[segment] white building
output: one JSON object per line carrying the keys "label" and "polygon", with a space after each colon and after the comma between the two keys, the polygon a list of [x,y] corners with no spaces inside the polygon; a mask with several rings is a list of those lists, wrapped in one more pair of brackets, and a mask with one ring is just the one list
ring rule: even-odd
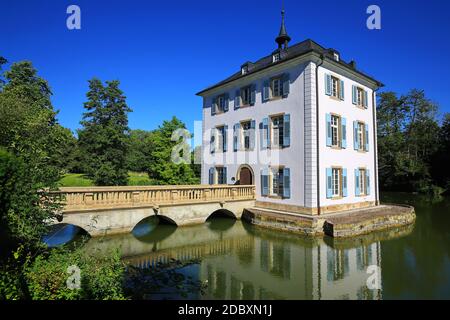
{"label": "white building", "polygon": [[279,36],[275,39],[279,46],[272,54],[257,61],[243,64],[240,70],[228,78],[198,93],[203,100],[202,184],[256,184],[257,206],[269,209],[289,211],[314,215],[343,210],[378,205],[375,91],[382,86],[380,82],[356,69],[355,62],[345,63],[337,50],[324,48],[310,39],[288,47],[290,37],[286,34],[283,11]]}

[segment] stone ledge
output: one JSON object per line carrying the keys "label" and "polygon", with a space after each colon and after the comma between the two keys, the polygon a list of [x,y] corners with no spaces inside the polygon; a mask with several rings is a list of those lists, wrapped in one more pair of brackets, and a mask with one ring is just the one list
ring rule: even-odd
{"label": "stone ledge", "polygon": [[331,215],[315,216],[310,217],[289,212],[272,211],[265,209],[251,208],[245,209],[243,214],[242,219],[254,225],[272,229],[293,232],[305,235],[316,236],[327,235],[336,238],[352,237],[376,231],[413,224],[416,216],[413,207],[400,205],[381,205],[383,206],[373,207],[357,210],[352,210]]}

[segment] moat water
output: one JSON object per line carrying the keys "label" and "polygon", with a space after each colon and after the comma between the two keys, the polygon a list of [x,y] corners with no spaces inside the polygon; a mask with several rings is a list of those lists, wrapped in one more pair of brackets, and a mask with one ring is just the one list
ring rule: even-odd
{"label": "moat water", "polygon": [[[450,299],[450,198],[430,199],[422,196],[407,194],[392,194],[384,193],[381,199],[387,203],[401,203],[413,205],[416,209],[417,219],[414,225],[389,230],[355,238],[344,240],[329,238],[310,238],[288,233],[259,228],[230,218],[216,217],[209,220],[206,224],[180,228],[160,223],[155,219],[148,219],[139,224],[131,234],[90,239],[85,245],[85,249],[97,252],[104,252],[119,247],[125,261],[139,268],[150,268],[159,262],[165,263],[173,259],[184,261],[196,261],[178,271],[206,284],[205,293],[194,292],[187,297],[194,299]],[[52,245],[61,245],[77,237],[78,228],[65,226],[46,238],[46,242]],[[181,298],[176,294],[168,293],[152,296],[159,299]]]}

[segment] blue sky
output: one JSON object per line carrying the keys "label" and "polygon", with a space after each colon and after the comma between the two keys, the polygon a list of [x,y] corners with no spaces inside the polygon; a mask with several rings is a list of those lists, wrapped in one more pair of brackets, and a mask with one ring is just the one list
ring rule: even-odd
{"label": "blue sky", "polygon": [[[87,80],[95,76],[103,80],[118,79],[134,112],[129,115],[129,126],[134,129],[154,129],[163,121],[175,115],[184,121],[192,131],[195,120],[201,120],[201,99],[195,93],[237,71],[242,63],[248,60],[253,61],[272,52],[276,47],[274,40],[279,30],[281,0],[171,1],[38,0],[0,0],[0,54],[10,61],[31,60],[41,76],[48,80],[52,88],[54,107],[60,110],[59,117],[61,124],[74,130],[78,128],[88,87]],[[423,88],[429,97],[440,105],[441,113],[450,111],[450,88],[446,79],[450,71],[450,0],[413,1],[409,0],[382,1],[374,0],[307,1],[285,0],[287,30],[292,39],[291,44],[310,38],[324,46],[338,49],[345,60],[356,59],[358,68],[387,84],[385,89],[403,93],[412,88]],[[366,8],[372,4],[380,5],[382,15],[382,30],[371,30],[366,29]],[[81,7],[81,30],[67,30],[66,25],[66,7],[75,3]]]}

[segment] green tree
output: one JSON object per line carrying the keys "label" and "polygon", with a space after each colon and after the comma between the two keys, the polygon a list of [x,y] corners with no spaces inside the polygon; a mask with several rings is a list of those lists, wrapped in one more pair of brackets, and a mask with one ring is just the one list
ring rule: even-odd
{"label": "green tree", "polygon": [[393,92],[380,93],[377,114],[378,135],[379,169],[380,184],[383,189],[410,191],[426,191],[433,183],[430,172],[431,160],[438,147],[437,139],[439,128],[436,118],[437,106],[425,96],[424,91],[413,89],[407,94],[399,97]]}
{"label": "green tree", "polygon": [[78,132],[80,148],[84,156],[83,162],[88,174],[94,181],[96,185],[126,185],[128,173],[127,174],[126,156],[128,147],[127,143],[128,125],[128,114],[131,110],[126,103],[126,98],[123,93],[119,88],[119,81],[106,81],[105,87],[100,80],[95,78],[89,81],[89,90],[87,94],[88,101],[84,105],[86,110],[81,121],[83,128]]}
{"label": "green tree", "polygon": [[48,200],[47,188],[56,188],[56,184],[60,177],[62,162],[61,157],[62,151],[67,149],[67,135],[63,134],[65,130],[57,123],[56,114],[50,101],[51,93],[49,85],[44,79],[38,76],[36,70],[29,61],[13,63],[10,70],[4,71],[3,84],[0,90],[0,118],[2,122],[0,129],[0,145],[3,149],[1,157],[2,167],[1,178],[2,182],[1,229],[1,233],[16,245],[25,244],[30,247],[39,246],[41,237],[46,231],[45,221],[53,217],[57,204]]}
{"label": "green tree", "polygon": [[130,130],[128,141],[127,166],[128,170],[138,172],[145,172],[150,161],[149,156],[151,152],[150,148],[151,146],[152,132],[143,130]]}
{"label": "green tree", "polygon": [[[193,169],[189,163],[181,163],[177,164],[172,161],[172,150],[177,144],[184,143],[181,141],[172,141],[172,135],[176,129],[187,129],[184,123],[175,117],[174,117],[169,121],[164,121],[162,125],[157,128],[152,134],[150,149],[150,161],[147,170],[150,178],[155,180],[160,185],[166,184],[170,185],[195,184],[199,182],[198,178],[196,178]],[[189,154],[188,159],[192,156]]]}

